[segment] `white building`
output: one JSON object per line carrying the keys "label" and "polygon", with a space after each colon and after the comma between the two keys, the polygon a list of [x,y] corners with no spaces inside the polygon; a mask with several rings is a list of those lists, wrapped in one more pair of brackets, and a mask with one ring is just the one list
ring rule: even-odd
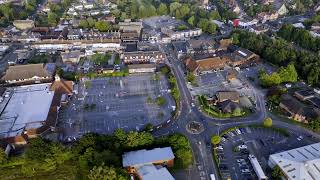
{"label": "white building", "polygon": [[316,180],[320,179],[320,143],[316,143],[310,145],[290,150],[275,154],[270,155],[268,164],[272,168],[278,165],[282,171],[285,177],[290,180]]}
{"label": "white building", "polygon": [[250,154],[249,157],[248,157],[250,161],[257,176],[259,180],[267,180],[267,177],[261,167],[258,161],[254,155]]}
{"label": "white building", "polygon": [[4,138],[18,136],[23,134],[27,130],[32,129],[36,129],[42,126],[47,119],[53,98],[54,94],[54,91],[50,91],[50,84],[39,84],[37,85],[21,86],[17,87],[7,90],[7,94],[4,99],[0,104],[1,113],[0,116],[0,138]]}

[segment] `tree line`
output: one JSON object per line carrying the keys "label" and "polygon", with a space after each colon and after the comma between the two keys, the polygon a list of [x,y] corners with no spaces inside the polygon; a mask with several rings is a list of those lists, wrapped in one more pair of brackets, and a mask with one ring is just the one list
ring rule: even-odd
{"label": "tree line", "polygon": [[318,52],[320,53],[320,38],[314,37],[312,36],[308,30],[303,29],[299,28],[295,28],[293,25],[289,24],[284,24],[280,29],[277,34],[282,38],[290,42],[294,42],[295,43],[301,47],[311,51]]}
{"label": "tree line", "polygon": [[31,139],[22,155],[9,157],[6,156],[3,149],[0,149],[0,179],[21,179],[32,178],[36,179],[50,177],[54,179],[75,179],[81,177],[81,179],[99,180],[104,178],[118,180],[130,179],[128,175],[122,167],[122,156],[124,152],[142,149],[149,149],[168,146],[172,147],[175,157],[175,168],[186,168],[191,164],[193,159],[190,145],[188,140],[184,135],[176,134],[162,137],[155,139],[149,132],[134,132],[132,131],[127,133],[120,128],[111,135],[86,134],[70,146],[66,146],[59,143],[40,138]]}
{"label": "tree line", "polygon": [[279,72],[273,72],[273,73],[269,75],[264,71],[266,70],[260,70],[259,75],[260,82],[262,86],[267,87],[276,86],[282,83],[288,82],[293,83],[291,82],[296,82],[298,79],[298,75],[295,68],[293,64],[290,64],[286,67],[282,67],[277,71]]}
{"label": "tree line", "polygon": [[286,66],[291,63],[294,64],[296,70],[300,78],[304,79],[311,85],[318,86],[320,78],[320,58],[319,56],[294,47],[289,43],[282,39],[271,38],[266,35],[257,35],[253,33],[240,30],[236,30],[231,35],[233,42],[237,45],[250,50],[261,56],[265,60],[268,62],[278,66]]}

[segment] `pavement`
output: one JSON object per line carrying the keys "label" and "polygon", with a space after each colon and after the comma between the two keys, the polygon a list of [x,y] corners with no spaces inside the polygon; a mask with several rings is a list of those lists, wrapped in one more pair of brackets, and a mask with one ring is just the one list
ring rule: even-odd
{"label": "pavement", "polygon": [[[175,57],[173,51],[164,45],[159,48],[170,56],[167,57],[167,64],[171,69],[177,80],[178,87],[180,91],[181,105],[179,111],[179,116],[173,121],[168,123],[162,124],[154,134],[156,136],[167,135],[173,133],[183,133],[189,140],[193,149],[194,161],[194,165],[185,171],[186,176],[185,179],[191,179],[191,177],[200,177],[200,179],[210,179],[210,174],[214,174],[217,180],[219,178],[218,173],[218,169],[213,161],[212,152],[212,147],[210,143],[210,136],[215,135],[224,130],[236,126],[247,126],[253,124],[261,123],[267,116],[271,116],[267,112],[265,105],[265,92],[256,85],[248,81],[244,76],[240,77],[242,81],[249,85],[249,88],[253,89],[256,100],[256,112],[247,117],[227,119],[219,119],[208,117],[199,111],[198,107],[192,107],[190,103],[194,103],[193,98],[188,88],[188,86],[185,80],[183,69],[182,62]],[[285,128],[290,131],[305,135],[313,135],[320,140],[320,135],[317,135],[303,128],[280,121],[277,117],[272,117],[275,126]],[[192,121],[199,121],[204,125],[205,129],[201,134],[192,134],[187,131],[185,126]],[[196,168],[200,166],[202,168]]]}

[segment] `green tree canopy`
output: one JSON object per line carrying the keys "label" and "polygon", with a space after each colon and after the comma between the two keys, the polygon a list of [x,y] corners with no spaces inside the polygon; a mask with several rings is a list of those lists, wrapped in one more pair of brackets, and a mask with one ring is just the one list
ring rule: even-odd
{"label": "green tree canopy", "polygon": [[168,13],[168,9],[166,4],[162,3],[161,2],[158,8],[158,15],[167,15]]}
{"label": "green tree canopy", "polygon": [[211,139],[211,143],[214,145],[218,145],[220,143],[221,139],[222,138],[218,135],[214,135],[216,136],[212,136]]}
{"label": "green tree canopy", "polygon": [[130,179],[122,174],[118,173],[116,169],[115,168],[102,165],[103,166],[96,166],[91,170],[90,171],[89,176],[88,174],[88,179],[91,180],[125,180]]}
{"label": "green tree canopy", "polygon": [[263,121],[263,125],[266,127],[271,127],[272,125],[272,119],[271,118],[267,118]]}

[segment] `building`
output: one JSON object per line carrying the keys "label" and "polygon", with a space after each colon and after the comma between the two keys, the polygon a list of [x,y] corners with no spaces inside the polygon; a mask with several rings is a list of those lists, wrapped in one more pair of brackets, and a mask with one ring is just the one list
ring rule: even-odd
{"label": "building", "polygon": [[249,157],[248,157],[250,161],[257,176],[259,180],[266,180],[268,179],[260,165],[257,159],[254,155],[250,154],[249,153]]}
{"label": "building", "polygon": [[174,159],[175,157],[171,148],[172,147],[166,147],[164,148],[157,148],[150,150],[141,150],[128,152],[123,154],[123,167],[126,168],[129,173],[137,174],[136,175],[140,178],[138,179],[147,180],[160,180],[165,179],[172,180],[173,178],[170,173],[169,173],[165,167],[172,167],[174,164]]}
{"label": "building", "polygon": [[278,19],[279,15],[278,13],[270,13],[262,12],[257,15],[257,19],[263,23],[265,23],[267,21],[272,21]]}
{"label": "building", "polygon": [[119,22],[118,24],[119,26],[119,30],[122,32],[135,32],[139,34],[140,35],[142,27],[142,22],[138,21],[140,22],[133,22],[129,19],[127,19],[123,22]]}
{"label": "building", "polygon": [[162,52],[158,51],[136,51],[132,52],[124,52],[122,56],[123,62],[126,64],[136,64],[153,63],[164,63],[165,57],[165,56]]}
{"label": "building", "polygon": [[187,70],[195,75],[200,75],[198,74],[204,73],[211,72],[211,71],[223,69],[226,63],[226,61],[225,60],[220,58],[221,57],[211,57],[195,60],[194,60],[190,57],[189,57],[183,61]]}
{"label": "building", "polygon": [[24,30],[29,29],[35,28],[34,27],[35,25],[33,20],[15,20],[13,23],[14,26],[18,29]]}
{"label": "building", "polygon": [[170,173],[167,169],[168,168],[163,167],[159,167],[152,165],[144,165],[146,166],[141,166],[137,168],[137,172],[139,179],[144,180],[174,180],[174,179]]}
{"label": "building", "polygon": [[1,111],[0,118],[0,138],[4,138],[9,141],[15,140],[14,141],[19,144],[26,144],[26,138],[31,138],[38,134],[39,134],[51,128],[50,127],[55,125],[57,116],[57,107],[51,106],[52,102],[54,98],[54,91],[50,91],[50,84],[39,84],[35,85],[21,86],[13,88],[8,88],[5,94],[4,99],[0,104]]}
{"label": "building", "polygon": [[282,97],[281,95],[281,100],[279,106],[286,114],[288,117],[300,122],[307,123],[311,120],[320,116],[320,112],[319,109],[312,107],[306,106],[304,105],[296,99],[288,95],[283,95]]}
{"label": "building", "polygon": [[310,102],[314,107],[319,108],[320,108],[320,98],[318,97],[313,97],[309,99],[308,98],[308,102]]}
{"label": "building", "polygon": [[235,46],[229,46],[229,48],[228,49],[232,52],[221,56],[223,57],[222,58],[226,60],[230,66],[235,67],[249,66],[255,63],[259,62],[260,58],[258,55],[246,49],[237,47]]}
{"label": "building", "polygon": [[152,73],[156,71],[156,65],[154,64],[134,64],[132,65],[128,65],[129,73]]}
{"label": "building", "polygon": [[307,89],[303,89],[305,90],[301,90],[294,92],[294,96],[298,99],[302,101],[305,101],[314,97],[315,93],[314,91],[310,89],[311,90]]}
{"label": "building", "polygon": [[134,32],[122,32],[121,34],[121,38],[122,42],[138,42],[140,37],[140,36],[137,32],[133,31]]}
{"label": "building", "polygon": [[200,54],[210,54],[215,53],[216,48],[215,47],[215,42],[213,40],[207,39],[192,39],[188,41],[187,42],[187,47],[186,45],[187,51],[187,53],[191,55]]}
{"label": "building", "polygon": [[67,52],[61,53],[61,57],[63,62],[66,63],[78,63],[80,59],[80,58],[84,56],[84,54],[79,51],[70,51],[72,52]]}
{"label": "building", "polygon": [[162,33],[168,36],[172,41],[181,40],[187,40],[193,37],[196,37],[201,35],[202,34],[202,30],[199,28],[189,30],[177,31],[164,27],[161,28],[161,33]]}
{"label": "building", "polygon": [[40,83],[51,82],[53,79],[53,75],[52,73],[48,71],[47,66],[44,64],[30,64],[26,65],[23,65],[9,66],[7,70],[5,75],[1,78],[8,84],[31,84]]}
{"label": "building", "polygon": [[174,52],[178,59],[179,59],[185,56],[185,54],[186,56],[188,52],[187,49],[187,43],[184,41],[177,41],[172,43]]}
{"label": "building", "polygon": [[240,98],[240,96],[239,92],[235,91],[218,91],[216,95],[218,100],[218,102],[223,102],[229,100],[233,102],[239,102]]}
{"label": "building", "polygon": [[241,108],[239,104],[239,103],[234,102],[228,99],[229,100],[226,100],[222,102],[218,102],[218,104],[217,104],[220,110],[224,113],[232,113],[236,110],[238,109],[241,110]]}
{"label": "building", "polygon": [[320,152],[319,154],[320,147],[320,143],[313,144],[294,149],[270,155],[269,158],[268,165],[272,168],[278,165],[283,173],[285,179],[292,180],[313,180],[320,179]]}
{"label": "building", "polygon": [[62,104],[66,104],[71,96],[73,95],[74,91],[74,85],[73,81],[69,81],[62,79],[57,75],[55,77],[55,81],[51,84],[50,89],[50,91],[54,91],[55,93],[55,97],[52,104],[53,104],[58,107]]}

